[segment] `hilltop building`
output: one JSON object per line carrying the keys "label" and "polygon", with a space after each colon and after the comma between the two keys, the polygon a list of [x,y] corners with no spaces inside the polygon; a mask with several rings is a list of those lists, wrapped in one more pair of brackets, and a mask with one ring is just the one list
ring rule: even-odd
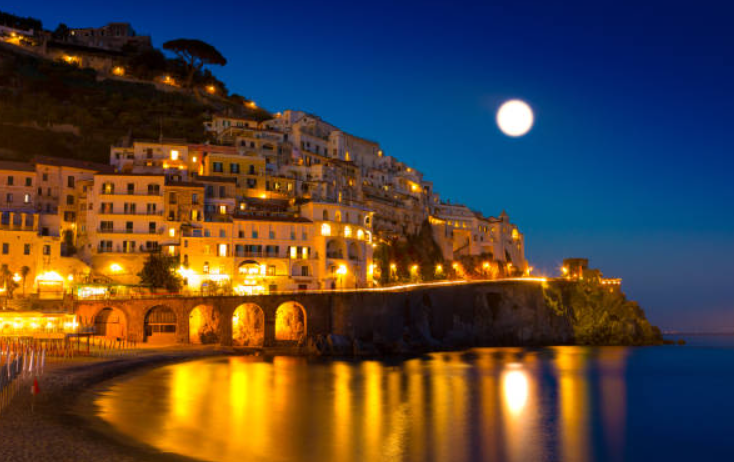
{"label": "hilltop building", "polygon": [[[190,144],[183,140],[126,140],[111,147],[109,166],[40,156],[28,163],[0,162],[0,205],[2,212],[0,261],[16,274],[20,261],[30,265],[28,291],[44,290],[43,278],[52,278],[54,290],[67,290],[82,279],[103,284],[133,286],[139,283],[138,275],[151,251],[177,257],[185,291],[208,293],[223,291],[250,294],[295,290],[354,288],[374,286],[373,250],[379,244],[417,233],[424,222],[428,221],[445,260],[453,261],[465,256],[480,256],[498,269],[497,275],[521,275],[527,270],[523,236],[504,211],[499,217],[487,217],[462,205],[443,202],[421,172],[384,153],[379,143],[355,136],[309,113],[289,110],[263,122],[215,114],[205,127],[216,141],[212,144]],[[77,288],[78,294],[98,294],[99,290]]]}

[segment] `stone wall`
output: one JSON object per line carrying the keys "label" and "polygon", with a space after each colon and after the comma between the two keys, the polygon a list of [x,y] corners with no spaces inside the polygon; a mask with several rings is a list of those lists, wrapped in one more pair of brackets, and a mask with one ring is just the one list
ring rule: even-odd
{"label": "stone wall", "polygon": [[[175,342],[190,343],[189,318],[194,309],[199,309],[208,333],[201,337],[204,343],[232,344],[233,327],[232,320],[236,309],[246,303],[253,304],[263,311],[264,346],[297,345],[312,353],[350,354],[354,352],[403,352],[471,346],[512,345],[538,345],[588,343],[585,339],[577,339],[580,312],[576,313],[569,299],[553,299],[560,293],[553,285],[534,280],[517,280],[414,287],[409,289],[384,291],[351,291],[278,295],[172,298],[76,302],[75,309],[83,325],[93,325],[95,318],[102,309],[109,307],[122,311],[127,323],[126,340],[146,341],[144,326],[147,313],[156,306],[168,306],[176,315]],[[297,338],[275,337],[279,322],[297,323],[305,335]],[[302,308],[305,318],[303,322],[282,316],[278,322],[278,312],[291,305]],[[625,321],[652,329],[640,309],[632,314],[637,318]],[[653,343],[654,337],[635,336],[624,339],[625,343]],[[613,337],[605,337],[607,343],[616,343]],[[604,326],[602,321],[595,329],[602,330]]]}

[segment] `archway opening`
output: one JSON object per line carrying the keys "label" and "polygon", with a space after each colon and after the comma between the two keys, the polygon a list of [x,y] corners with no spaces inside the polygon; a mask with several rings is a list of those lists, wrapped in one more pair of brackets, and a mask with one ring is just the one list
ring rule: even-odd
{"label": "archway opening", "polygon": [[279,341],[300,341],[306,337],[306,312],[302,305],[292,301],[281,304],[276,311],[275,334],[275,339]]}
{"label": "archway opening", "polygon": [[190,312],[189,317],[189,342],[193,344],[202,344],[201,334],[202,328],[206,325],[205,317],[200,308],[196,307]]}
{"label": "archway opening", "polygon": [[262,346],[264,343],[264,312],[258,305],[251,303],[247,303],[240,306],[234,311],[232,321],[233,345],[238,346]]}
{"label": "archway opening", "polygon": [[144,324],[145,342],[152,343],[174,343],[176,334],[177,323],[176,315],[169,307],[163,306],[156,306],[149,310],[145,318]]}
{"label": "archway opening", "polygon": [[122,339],[126,338],[127,330],[127,322],[125,314],[120,310],[116,308],[106,307],[101,310],[94,318],[95,334],[99,336],[118,339]]}
{"label": "archway opening", "polygon": [[333,239],[327,242],[326,248],[327,258],[336,259],[344,259],[344,247],[343,243],[337,240]]}

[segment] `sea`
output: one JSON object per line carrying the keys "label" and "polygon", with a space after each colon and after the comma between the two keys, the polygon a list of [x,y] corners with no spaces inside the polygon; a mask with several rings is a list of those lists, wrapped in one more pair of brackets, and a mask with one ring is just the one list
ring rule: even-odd
{"label": "sea", "polygon": [[447,461],[734,461],[734,335],[679,335],[687,344],[646,347],[481,348],[458,352],[436,352],[417,357],[380,359],[318,359],[288,356],[238,356],[204,359],[161,367],[112,381],[96,395],[96,412],[114,432],[157,449],[209,461],[302,461],[306,462]]}

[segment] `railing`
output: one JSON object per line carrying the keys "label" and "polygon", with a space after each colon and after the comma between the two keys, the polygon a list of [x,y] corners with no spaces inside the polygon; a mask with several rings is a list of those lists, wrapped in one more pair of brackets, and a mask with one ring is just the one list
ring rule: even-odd
{"label": "railing", "polygon": [[159,230],[152,232],[150,230],[138,231],[125,229],[123,230],[119,230],[100,228],[96,230],[98,233],[111,234],[115,234],[148,235],[159,235],[164,234],[164,230]]}
{"label": "railing", "polygon": [[[206,294],[202,291],[173,292],[128,294],[117,296],[108,294],[81,298],[72,294],[72,300],[96,301],[105,300],[134,300],[143,299],[209,297],[259,297],[283,295],[290,295],[348,293],[383,292],[404,292],[410,290],[424,288],[460,285],[468,285],[492,283],[518,282],[525,283],[545,283],[553,278],[521,277],[512,277],[510,278],[463,280],[451,280],[420,283],[414,283],[400,284],[382,287],[358,288],[312,289],[280,291],[269,291],[265,293],[250,295],[241,295],[230,292],[219,291],[213,294]],[[312,276],[290,276],[294,278],[304,278]]]}
{"label": "railing", "polygon": [[116,215],[139,216],[163,216],[163,211],[156,211],[134,212],[125,211],[121,212],[116,212],[104,210],[99,211],[99,215]]}
{"label": "railing", "polygon": [[129,191],[105,192],[104,191],[100,193],[100,196],[161,196],[161,191],[149,191],[137,192],[133,191],[131,192]]}

